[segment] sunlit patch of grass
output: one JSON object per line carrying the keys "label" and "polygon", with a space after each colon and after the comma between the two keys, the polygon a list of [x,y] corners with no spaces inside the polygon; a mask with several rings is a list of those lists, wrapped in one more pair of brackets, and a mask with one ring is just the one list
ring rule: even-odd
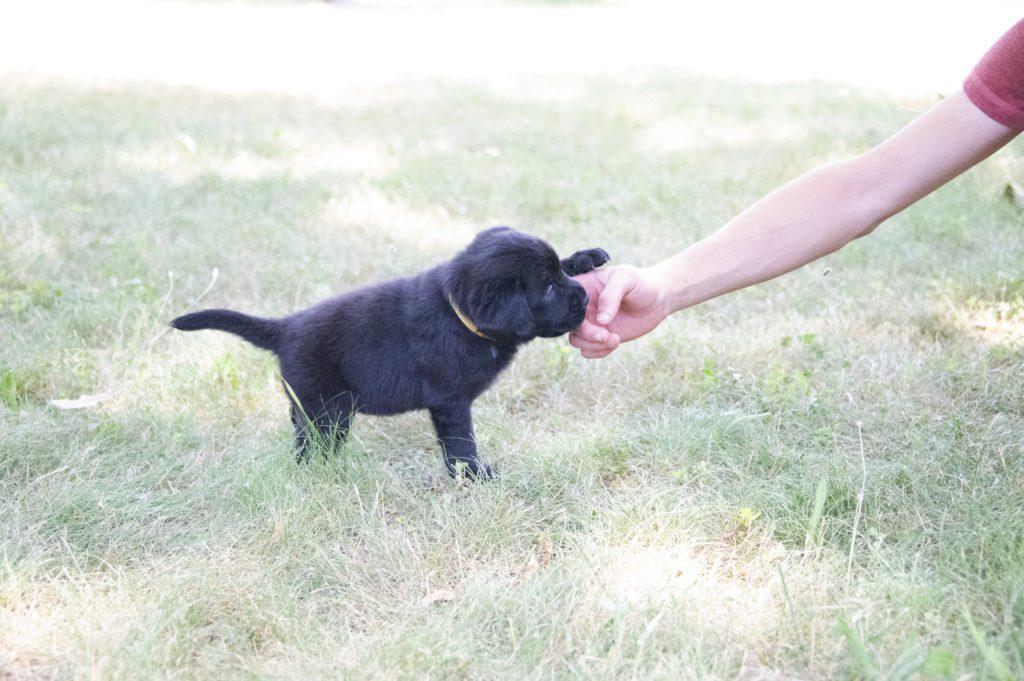
{"label": "sunlit patch of grass", "polygon": [[1017,278],[1003,278],[997,285],[996,290],[983,292],[969,296],[964,305],[964,320],[970,333],[975,334],[989,344],[1017,344],[1024,343],[1024,280]]}
{"label": "sunlit patch of grass", "polygon": [[323,144],[301,137],[302,130],[289,130],[287,134],[277,129],[270,134],[277,143],[276,148],[256,149],[206,148],[185,132],[177,132],[141,148],[131,148],[121,151],[115,160],[122,168],[142,173],[156,173],[164,175],[178,185],[194,182],[205,174],[240,180],[254,180],[286,174],[299,180],[327,174],[344,175],[358,175],[365,178],[381,177],[394,169],[394,162],[385,151],[367,142]]}

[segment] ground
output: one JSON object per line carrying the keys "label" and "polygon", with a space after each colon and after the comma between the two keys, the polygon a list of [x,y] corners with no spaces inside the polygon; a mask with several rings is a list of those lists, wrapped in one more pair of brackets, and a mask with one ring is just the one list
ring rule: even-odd
{"label": "ground", "polygon": [[[0,79],[0,327],[0,675],[5,678],[934,679],[1016,679],[1024,669],[1024,237],[1022,209],[1004,189],[1024,176],[1024,149],[1019,141],[838,254],[771,283],[688,310],[606,360],[584,361],[562,339],[533,342],[475,409],[481,453],[502,472],[491,484],[460,484],[446,479],[426,414],[357,419],[350,445],[331,459],[296,465],[283,393],[271,357],[225,334],[168,332],[166,321],[197,303],[278,315],[366,282],[417,271],[451,255],[483,227],[503,223],[541,235],[562,252],[600,245],[619,263],[649,264],[707,234],[768,190],[816,165],[862,152],[936,101],[942,91],[900,93],[829,81],[768,83],[639,64],[622,73],[512,74],[497,82],[424,76],[411,82],[352,86],[357,94],[241,91],[163,79],[84,80],[74,73],[11,73]],[[83,409],[60,409],[52,400],[102,397]]]}

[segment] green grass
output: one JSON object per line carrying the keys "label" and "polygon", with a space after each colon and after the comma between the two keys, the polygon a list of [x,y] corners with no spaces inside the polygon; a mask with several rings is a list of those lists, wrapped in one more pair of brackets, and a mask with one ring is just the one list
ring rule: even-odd
{"label": "green grass", "polygon": [[[650,263],[708,233],[772,187],[817,164],[865,149],[928,106],[817,85],[774,87],[651,75],[541,84],[520,93],[440,85],[386,90],[347,105],[154,87],[87,89],[61,82],[0,83],[0,519],[0,676],[15,678],[734,679],[745,664],[808,679],[1007,679],[1024,677],[1024,234],[1020,210],[1002,198],[1002,187],[1024,170],[1019,142],[834,257],[777,281],[688,311],[604,361],[585,362],[560,340],[533,342],[475,409],[481,450],[501,471],[500,481],[477,485],[448,481],[425,414],[357,418],[351,442],[331,460],[295,465],[284,398],[271,358],[227,335],[163,333],[167,320],[189,307],[219,273],[202,303],[278,315],[368,281],[414,272],[449,256],[482,227],[509,224],[547,237],[561,252],[601,245],[619,262]],[[115,396],[90,409],[60,412],[47,401],[111,390]]]}

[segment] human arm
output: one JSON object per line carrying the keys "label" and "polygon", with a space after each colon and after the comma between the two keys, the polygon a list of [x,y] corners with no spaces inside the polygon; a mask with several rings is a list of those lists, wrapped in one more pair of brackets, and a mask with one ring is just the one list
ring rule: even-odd
{"label": "human arm", "polygon": [[984,159],[1009,142],[1019,132],[992,119],[974,105],[961,90],[930,109],[887,140],[862,155],[812,170],[761,199],[719,230],[668,259],[646,268],[618,266],[580,276],[591,300],[584,323],[570,335],[570,343],[589,358],[604,357],[623,343],[654,329],[668,315],[726,293],[777,277],[841,248],[855,238],[866,235],[881,223]]}

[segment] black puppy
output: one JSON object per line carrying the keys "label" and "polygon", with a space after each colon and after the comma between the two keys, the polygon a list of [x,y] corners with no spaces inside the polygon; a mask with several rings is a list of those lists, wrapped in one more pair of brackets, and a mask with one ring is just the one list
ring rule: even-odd
{"label": "black puppy", "polygon": [[361,288],[280,319],[257,318],[229,310],[207,310],[176,317],[170,325],[181,330],[216,329],[231,332],[278,356],[282,375],[292,399],[291,415],[300,459],[306,451],[310,424],[326,437],[339,441],[345,438],[353,412],[386,415],[428,408],[451,476],[463,469],[471,477],[491,477],[492,470],[478,460],[470,406],[508,364],[520,345],[537,337],[557,337],[574,329],[583,321],[588,298],[583,287],[569,278],[603,265],[610,257],[601,249],[582,250],[561,261],[547,242],[504,226],[485,230],[451,260],[415,276]]}

